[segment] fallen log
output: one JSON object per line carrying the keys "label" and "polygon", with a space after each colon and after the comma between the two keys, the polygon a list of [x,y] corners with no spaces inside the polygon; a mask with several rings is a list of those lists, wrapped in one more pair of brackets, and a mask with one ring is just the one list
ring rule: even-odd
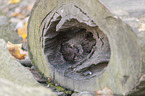
{"label": "fallen log", "polygon": [[[112,11],[115,7],[109,2],[119,2],[119,0],[115,1],[95,0],[52,0],[38,0],[34,6],[31,16],[29,20],[28,29],[28,46],[30,59],[32,60],[33,64],[41,74],[54,80],[64,87],[74,90],[87,91],[93,91],[102,89],[106,87],[112,90],[114,94],[138,94],[139,90],[143,90],[140,88],[145,88],[145,86],[140,82],[144,82],[143,75],[145,72],[144,67],[145,69],[145,37],[140,34],[145,34],[145,29],[139,30],[134,26],[134,22],[128,22],[129,18],[131,18],[128,14],[122,15],[122,10],[124,9],[120,9],[121,11]],[[121,8],[125,8],[128,5],[122,4]],[[129,0],[122,0],[125,2],[128,4]],[[139,17],[132,16],[136,19],[130,19],[135,20]],[[121,0],[120,3],[115,3],[116,5],[121,4]],[[129,10],[130,14],[133,11]],[[128,13],[128,10],[124,11]],[[139,87],[142,85],[144,87]],[[144,23],[141,23],[139,26]],[[139,10],[135,10],[134,12]],[[126,20],[125,15],[127,18]],[[144,14],[141,15],[144,16]]]}

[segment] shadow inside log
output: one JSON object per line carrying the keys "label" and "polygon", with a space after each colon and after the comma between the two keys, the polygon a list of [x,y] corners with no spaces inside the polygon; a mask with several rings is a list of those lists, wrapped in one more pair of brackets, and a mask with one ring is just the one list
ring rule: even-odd
{"label": "shadow inside log", "polygon": [[[81,23],[76,19],[73,18],[69,20],[63,20],[61,16],[58,16],[55,20],[51,20],[46,22],[42,31],[42,46],[44,50],[44,52],[47,58],[49,63],[58,71],[64,73],[64,76],[74,79],[79,80],[87,80],[94,77],[98,76],[104,72],[109,62],[110,58],[110,48],[108,39],[106,35],[100,30],[98,26],[89,26],[86,24],[81,22]],[[58,24],[62,21],[65,21],[61,24]],[[60,27],[57,29],[58,25]]]}

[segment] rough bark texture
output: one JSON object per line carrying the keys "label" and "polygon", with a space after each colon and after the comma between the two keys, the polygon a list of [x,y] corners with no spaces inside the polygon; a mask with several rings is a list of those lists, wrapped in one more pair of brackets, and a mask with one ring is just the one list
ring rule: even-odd
{"label": "rough bark texture", "polygon": [[[124,19],[117,17],[120,15],[112,14],[111,9],[107,9],[100,1],[96,0],[53,0],[39,0],[35,5],[32,12],[31,17],[29,20],[28,33],[28,42],[29,54],[33,63],[39,72],[41,72],[45,77],[49,77],[57,82],[61,85],[67,88],[84,91],[84,90],[91,91],[99,90],[105,87],[109,88],[116,94],[127,94],[135,87],[141,76],[144,72],[143,68],[144,53],[143,44],[144,36],[140,40],[138,34],[137,36],[138,31],[135,31],[133,25],[127,25]],[[87,30],[91,29],[90,30],[93,35],[92,41],[94,39],[96,40],[95,50],[91,56],[87,54],[88,58],[82,62],[82,65],[78,64],[77,68],[73,70],[68,70],[68,66],[71,66],[70,69],[73,68],[76,63],[72,63],[73,65],[67,62],[63,65],[64,61],[76,61],[73,55],[77,55],[78,61],[80,60],[80,55],[84,51],[84,47],[78,42],[82,41],[76,38],[85,38],[81,35],[77,35],[78,37],[74,37],[75,40],[71,39],[67,40],[65,44],[60,49],[61,51],[59,55],[57,50],[52,50],[55,48],[59,48],[60,35],[57,34],[63,33],[67,29],[71,29],[72,24],[69,22],[73,19],[78,20],[79,24],[74,24],[75,28],[72,29],[83,27]],[[107,47],[103,47],[101,48],[103,51],[98,50],[97,43],[101,44],[101,39],[96,39],[98,31],[95,29],[93,33],[93,28],[95,28],[98,27],[104,35],[99,35],[105,38],[107,37],[105,42],[109,41]],[[98,59],[103,61],[103,57],[105,61],[101,66],[95,66],[99,64]],[[80,80],[78,78],[83,75],[87,77]],[[68,34],[73,37],[73,34],[77,34],[78,32],[72,34],[69,30]],[[51,39],[52,44],[49,42],[51,38],[55,37],[58,35],[57,39]],[[51,55],[51,57],[49,57],[51,53],[55,54],[56,51],[56,56]],[[74,53],[77,48],[79,54]],[[105,52],[105,54],[109,52],[111,53],[106,55],[100,52]],[[110,46],[110,51],[105,51],[104,49],[108,50]],[[70,56],[64,54],[66,53],[70,53]],[[77,74],[77,72],[84,72],[81,74]],[[92,48],[86,47],[87,49],[92,50]],[[69,27],[64,25],[68,23]],[[86,24],[85,28],[82,24]],[[59,62],[51,62],[53,60]],[[73,75],[69,78],[68,75]],[[65,72],[69,73],[67,76]],[[94,46],[93,44],[88,46]],[[83,63],[87,61],[89,63]],[[99,58],[97,57],[99,53]],[[110,62],[106,64],[105,62]],[[61,20],[58,18],[61,17]],[[110,56],[109,58],[106,56]],[[63,55],[63,57],[60,56]]]}
{"label": "rough bark texture", "polygon": [[[123,22],[125,22],[130,25],[132,29],[133,29],[139,40],[140,45],[141,49],[140,54],[141,52],[142,58],[142,65],[141,76],[137,84],[136,83],[136,87],[128,94],[137,95],[137,96],[139,95],[143,96],[145,93],[145,80],[144,76],[145,72],[145,25],[144,27],[145,23],[145,1],[143,0],[135,1],[137,0],[131,0],[133,1],[127,0],[110,0],[112,1],[104,0],[99,0],[101,1],[105,4],[107,8],[109,8],[111,12],[123,20]],[[132,50],[131,48],[130,50]]]}

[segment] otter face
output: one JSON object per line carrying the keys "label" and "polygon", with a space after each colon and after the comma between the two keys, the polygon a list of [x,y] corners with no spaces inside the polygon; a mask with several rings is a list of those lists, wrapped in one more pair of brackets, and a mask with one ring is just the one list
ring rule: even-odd
{"label": "otter face", "polygon": [[65,44],[64,42],[61,46],[61,49],[60,49],[63,56],[65,60],[73,62],[79,61],[81,58],[82,53],[83,55],[83,50],[81,45],[79,44],[74,44],[67,42]]}

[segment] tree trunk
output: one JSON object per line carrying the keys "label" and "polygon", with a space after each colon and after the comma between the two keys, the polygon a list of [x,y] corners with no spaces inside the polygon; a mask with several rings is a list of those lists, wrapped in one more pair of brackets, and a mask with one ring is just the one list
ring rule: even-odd
{"label": "tree trunk", "polygon": [[[144,15],[142,11],[144,9],[140,9],[133,5],[137,3],[135,0],[129,2],[129,0],[125,0],[121,1],[117,0],[99,0],[59,0],[38,0],[33,8],[31,16],[29,20],[28,31],[28,42],[29,54],[32,61],[34,65],[41,74],[54,80],[64,87],[74,90],[87,91],[93,91],[102,89],[106,87],[112,90],[116,94],[143,94],[142,92],[138,92],[145,88],[144,80],[145,66],[145,42],[145,37],[143,37],[145,33],[145,28],[143,27],[145,23]],[[145,5],[144,1],[138,2]],[[139,16],[134,12],[139,12],[140,14]],[[131,8],[127,7],[130,6]]]}

